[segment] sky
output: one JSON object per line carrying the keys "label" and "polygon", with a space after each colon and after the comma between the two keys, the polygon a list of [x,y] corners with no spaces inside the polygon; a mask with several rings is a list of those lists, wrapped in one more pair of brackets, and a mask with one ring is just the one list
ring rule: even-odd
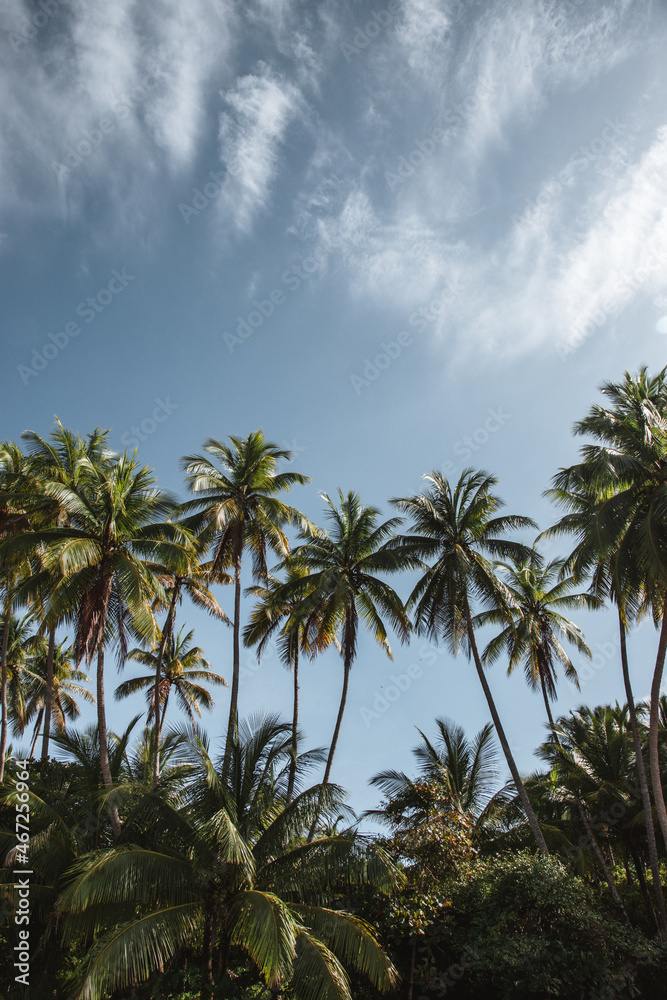
{"label": "sky", "polygon": [[[530,515],[545,529],[558,514],[542,495],[557,469],[575,462],[580,444],[570,429],[599,398],[599,384],[645,364],[654,372],[667,363],[667,7],[657,0],[470,0],[323,0],[118,0],[104,5],[82,0],[5,0],[0,11],[0,259],[3,357],[0,438],[17,441],[27,428],[48,435],[55,417],[79,432],[109,427],[111,444],[155,469],[161,486],[185,497],[180,457],[200,451],[206,437],[243,436],[257,428],[294,455],[292,467],[312,479],[289,496],[313,521],[323,521],[321,491],[352,490],[390,517],[389,498],[419,493],[430,469],[454,479],[468,464],[497,474],[508,511]],[[421,640],[393,643],[392,661],[367,637],[360,644],[333,775],[357,810],[375,807],[379,797],[366,783],[379,769],[412,769],[411,747],[444,715],[474,734],[490,717],[471,664]],[[556,711],[624,699],[614,616],[600,612],[579,616],[595,658],[579,660],[581,692],[561,683]],[[537,766],[532,750],[545,736],[542,700],[498,662],[488,676],[520,768],[527,773]],[[340,694],[342,663],[334,652],[302,666],[301,711],[308,746],[329,744]],[[274,654],[257,661],[244,652],[240,712],[290,712],[291,679]],[[179,624],[188,623],[216,671],[231,679],[231,632],[183,604]],[[630,655],[637,697],[648,696],[657,639],[650,622],[631,638]],[[110,727],[121,731],[143,702],[113,702],[114,669],[106,680]],[[203,724],[215,741],[224,729],[229,694],[223,689]],[[407,575],[392,582],[405,598],[415,581]],[[231,589],[219,588],[219,601],[231,613]],[[566,554],[553,542],[545,555]]]}

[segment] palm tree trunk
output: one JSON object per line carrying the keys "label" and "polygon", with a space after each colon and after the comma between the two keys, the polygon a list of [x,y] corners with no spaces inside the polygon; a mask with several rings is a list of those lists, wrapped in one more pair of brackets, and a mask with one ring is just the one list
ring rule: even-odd
{"label": "palm tree trunk", "polygon": [[409,979],[408,994],[407,1000],[413,1000],[414,984],[414,974],[416,961],[417,939],[415,938],[412,945],[411,954],[410,975]]}
{"label": "palm tree trunk", "polygon": [[483,689],[496,731],[519,796],[538,847],[543,856],[548,856],[549,852],[543,835],[518,770],[503,728],[486,678],[477,647],[467,595],[464,596],[464,608],[466,620],[467,632],[478,676]]}
{"label": "palm tree trunk", "polygon": [[213,912],[209,912],[205,917],[204,930],[203,950],[204,978],[200,996],[202,1000],[207,1000],[213,995],[213,951],[215,931],[215,920]]}
{"label": "palm tree trunk", "polygon": [[33,759],[36,745],[41,725],[44,712],[43,706],[39,711],[33,733],[33,740],[31,746],[30,755],[30,759]]}
{"label": "palm tree trunk", "polygon": [[173,617],[180,588],[179,584],[175,584],[172,599],[163,630],[160,646],[158,652],[155,673],[154,695],[155,715],[155,748],[153,762],[153,789],[157,787],[159,780],[159,752],[163,718],[160,718],[159,705],[159,694],[161,675],[161,669],[164,653],[170,630],[173,626]]}
{"label": "palm tree trunk", "polygon": [[297,641],[294,656],[293,668],[294,676],[293,712],[292,729],[292,742],[287,793],[286,799],[288,804],[292,802],[296,773],[298,743],[297,739],[298,727],[299,693],[298,668],[299,660],[299,650]]}
{"label": "palm tree trunk", "polygon": [[644,866],[637,852],[634,848],[630,847],[630,853],[640,886],[647,912],[650,916],[658,931],[660,934],[660,928],[657,916],[649,894],[645,876],[645,871]]}
{"label": "palm tree trunk", "polygon": [[53,680],[55,645],[55,634],[56,630],[54,625],[49,632],[49,640],[47,658],[47,669],[46,684],[44,706],[44,725],[41,756],[42,762],[48,758],[51,719],[53,710]]}
{"label": "palm tree trunk", "polygon": [[7,685],[7,668],[8,646],[12,599],[10,587],[8,588],[4,611],[2,648],[0,674],[0,709],[2,713],[2,719],[0,729],[0,784],[4,778],[8,724]]}
{"label": "palm tree trunk", "polygon": [[232,746],[238,723],[237,717],[240,665],[240,618],[241,596],[241,555],[239,552],[235,559],[235,589],[233,635],[233,672],[228,722],[223,767],[223,780],[226,779],[231,762]]}
{"label": "palm tree trunk", "polygon": [[[103,613],[103,622],[100,631],[101,639],[98,646],[97,655],[97,675],[96,679],[97,709],[100,759],[100,766],[103,782],[107,790],[111,790],[113,783],[109,762],[105,704],[104,681],[104,637],[106,614],[106,607]],[[110,811],[110,818],[114,839],[119,837],[121,830],[120,822],[117,810],[114,805]]]}
{"label": "palm tree trunk", "polygon": [[[351,664],[351,654],[347,647],[345,651],[344,668],[344,678],[340,704],[326,765],[325,772],[322,784],[322,788],[326,787],[329,782],[334,756],[340,732],[347,697]],[[322,796],[320,795],[316,814],[311,825],[307,840],[307,843],[311,843],[314,837],[321,809]]]}
{"label": "palm tree trunk", "polygon": [[667,913],[661,880],[661,876],[652,808],[634,699],[628,663],[625,622],[620,604],[618,610],[621,660],[624,684],[631,725],[637,772],[646,826],[649,861],[652,874],[653,888],[657,909],[659,927],[662,934],[667,934]]}
{"label": "palm tree trunk", "polygon": [[649,729],[649,751],[650,767],[655,806],[664,841],[667,848],[667,810],[664,799],[661,778],[659,754],[659,716],[660,690],[667,647],[667,596],[663,604],[662,623],[651,691],[650,720]]}
{"label": "palm tree trunk", "polygon": [[104,680],[104,644],[100,643],[97,655],[97,664],[96,687],[98,724],[100,755],[100,765],[104,784],[106,788],[110,788],[113,782],[110,770],[108,751],[108,746],[105,705]]}
{"label": "palm tree trunk", "polygon": [[632,926],[628,915],[609,870],[606,860],[591,825],[585,806],[578,793],[575,793],[575,801],[578,812],[591,845],[606,882],[611,892],[614,901],[621,914],[624,921],[629,928]]}

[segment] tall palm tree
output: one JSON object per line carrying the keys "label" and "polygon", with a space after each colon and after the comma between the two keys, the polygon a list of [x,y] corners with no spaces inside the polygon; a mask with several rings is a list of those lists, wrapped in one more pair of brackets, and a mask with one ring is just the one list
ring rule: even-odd
{"label": "tall palm tree", "polygon": [[[105,786],[110,789],[112,781],[108,755],[104,677],[105,647],[115,634],[121,659],[125,655],[128,623],[133,633],[149,641],[154,637],[156,627],[150,604],[154,595],[164,593],[153,567],[171,565],[175,571],[186,572],[191,542],[179,525],[163,520],[175,511],[175,503],[167,494],[157,489],[151,469],[138,467],[134,459],[125,454],[113,462],[83,462],[78,480],[64,483],[59,478],[42,481],[41,488],[46,496],[55,496],[66,513],[66,524],[25,532],[0,544],[0,556],[5,548],[26,555],[42,546],[44,566],[60,581],[49,597],[55,621],[75,611],[75,660],[97,661],[96,692],[101,771]],[[112,810],[112,823],[116,837],[120,831],[117,814]]]}
{"label": "tall palm tree", "polygon": [[[591,436],[596,443],[581,448],[582,462],[559,472],[547,494],[568,512],[550,532],[574,534],[577,543],[569,562],[577,579],[593,573],[593,586],[617,605],[621,645],[621,660],[635,746],[655,884],[659,887],[657,858],[648,786],[643,769],[641,746],[627,658],[626,633],[641,603],[640,592],[644,591],[644,604],[651,606],[660,634],[651,690],[651,714],[649,728],[649,760],[656,812],[667,847],[667,814],[661,781],[658,745],[660,689],[667,647],[667,528],[663,511],[664,483],[667,472],[667,368],[651,378],[644,366],[635,376],[626,372],[621,383],[604,382],[600,388],[611,405],[593,405],[585,418],[574,425],[574,434]],[[664,916],[664,896],[658,906]],[[667,927],[667,917],[660,918]]]}
{"label": "tall palm tree", "polygon": [[503,502],[493,491],[497,483],[496,477],[469,468],[464,470],[454,488],[438,471],[424,477],[431,485],[423,494],[391,501],[402,511],[412,517],[414,534],[401,539],[406,551],[433,562],[415,586],[407,605],[415,608],[415,624],[418,632],[446,642],[455,654],[463,644],[473,659],[497,734],[523,807],[540,851],[546,856],[548,849],[514,759],[487,680],[476,640],[471,602],[479,601],[488,610],[505,609],[513,603],[512,593],[499,578],[487,556],[498,559],[525,558],[529,552],[525,546],[501,537],[507,530],[535,526],[531,519],[516,515],[496,516]]}
{"label": "tall palm tree", "polygon": [[8,620],[0,616],[0,642],[5,650],[6,692],[7,718],[12,718],[14,732],[18,734],[23,732],[29,719],[29,686],[38,679],[32,669],[32,659],[37,639],[34,630],[35,622],[32,614],[28,613],[20,618],[11,614]]}
{"label": "tall palm tree", "polygon": [[188,456],[182,459],[189,488],[200,496],[182,506],[184,510],[199,512],[191,523],[202,532],[201,538],[212,545],[211,579],[221,572],[231,568],[234,574],[233,665],[229,716],[226,739],[227,758],[230,754],[234,730],[237,724],[240,663],[241,605],[242,585],[240,580],[244,550],[251,549],[253,576],[266,582],[268,574],[266,559],[267,549],[284,558],[290,548],[283,528],[287,524],[307,524],[306,520],[299,511],[280,500],[278,496],[297,484],[305,484],[310,478],[295,472],[278,472],[278,462],[291,460],[291,453],[265,439],[260,429],[243,438],[230,436],[231,446],[209,437],[203,445],[206,455]]}
{"label": "tall palm tree", "polygon": [[77,698],[93,705],[96,698],[85,685],[90,682],[90,677],[83,671],[74,666],[74,648],[67,645],[67,640],[55,645],[55,649],[51,652],[50,641],[41,637],[35,645],[30,661],[32,677],[28,686],[26,712],[26,724],[36,717],[30,756],[33,756],[38,735],[43,723],[46,738],[43,742],[42,759],[48,757],[49,736],[52,721],[58,734],[64,731],[67,719],[74,720],[81,716]]}
{"label": "tall palm tree", "polygon": [[[538,755],[550,765],[549,782],[554,779],[567,793],[570,802],[580,800],[591,817],[591,823],[610,844],[612,836],[626,846],[637,827],[636,778],[636,762],[626,706],[600,706],[594,709],[584,706],[558,719],[548,739],[538,750]],[[588,825],[584,825],[586,842],[592,844]]]}
{"label": "tall palm tree", "polygon": [[[302,838],[319,800],[319,788],[305,790],[287,807],[276,798],[275,773],[290,752],[290,728],[267,719],[251,729],[237,726],[232,743],[231,784],[223,776],[223,760],[213,763],[200,743],[197,781],[192,781],[189,801],[181,808],[161,796],[143,795],[126,823],[124,838],[113,850],[87,856],[74,866],[72,882],[61,895],[59,907],[65,918],[66,938],[88,948],[77,973],[73,995],[93,1000],[149,978],[159,962],[165,968],[174,954],[184,948],[194,952],[202,968],[202,999],[212,995],[215,981],[224,984],[232,945],[246,952],[266,986],[279,998],[286,986],[297,1000],[352,1000],[346,964],[363,973],[380,992],[394,988],[398,975],[378,944],[373,928],[355,915],[332,907],[331,898],[366,884],[388,893],[402,878],[382,852],[354,837],[327,837],[305,847]],[[120,904],[128,915],[112,927],[107,920]],[[331,787],[328,798],[330,807],[338,805],[339,793]]]}
{"label": "tall palm tree", "polygon": [[[640,723],[634,697],[627,648],[627,635],[629,630],[647,608],[642,575],[636,561],[627,559],[622,544],[618,550],[611,550],[605,559],[600,555],[591,572],[590,591],[600,600],[608,598],[616,606],[619,630],[620,659],[633,740],[637,771],[637,778],[641,793],[650,867],[659,925],[663,934],[667,932],[667,913],[662,885],[653,811],[644,757],[644,741],[640,732]],[[596,531],[596,522],[599,507],[604,501],[590,483],[581,478],[582,469],[577,472],[573,468],[568,471],[569,485],[549,491],[545,494],[570,511],[557,524],[543,532],[543,537],[555,537],[563,535],[576,535],[578,544],[565,563],[580,577],[584,572],[581,567],[582,555],[590,544],[590,534]]]}
{"label": "tall palm tree", "polygon": [[[326,494],[320,494],[327,505],[326,516],[332,528],[329,532],[313,526],[305,527],[301,533],[302,542],[291,554],[290,563],[303,572],[283,585],[280,591],[281,598],[298,606],[298,619],[303,625],[305,641],[309,649],[319,652],[334,644],[338,645],[343,661],[343,683],[340,703],[323,778],[323,787],[328,784],[339,737],[347,698],[351,668],[357,653],[357,641],[360,623],[366,626],[388,657],[392,658],[385,618],[404,643],[410,635],[410,622],[400,597],[378,574],[391,574],[413,565],[415,561],[392,547],[393,534],[402,521],[395,517],[381,522],[378,508],[363,505],[359,495],[351,491],[345,496],[338,490],[338,505]],[[316,826],[316,818],[308,836],[312,841]]]}
{"label": "tall palm tree", "polygon": [[162,664],[159,700],[155,702],[154,680],[155,666],[158,659],[159,650],[151,651],[136,648],[128,652],[127,659],[139,662],[153,671],[150,675],[135,677],[121,683],[115,690],[116,699],[121,700],[137,692],[145,692],[148,705],[148,722],[156,712],[156,704],[160,706],[161,728],[165,718],[169,696],[173,687],[180,704],[189,716],[194,733],[196,729],[195,711],[201,718],[201,707],[210,710],[214,704],[211,694],[204,685],[228,685],[224,678],[210,669],[210,664],[200,647],[191,645],[194,629],[184,634],[185,625],[167,641],[164,651],[165,657]]}
{"label": "tall palm tree", "polygon": [[[10,442],[1,442],[0,447],[0,547],[10,544],[26,530],[30,523],[24,496],[20,496],[27,474],[27,461],[19,447]],[[1,552],[0,597],[2,603],[0,612],[4,621],[9,621],[13,613],[21,607],[23,600],[17,589],[21,579],[30,573],[30,553],[16,552],[11,550]],[[8,714],[7,686],[8,682],[8,646],[10,630],[4,628],[0,652],[0,711],[2,715],[0,726],[0,784],[3,780],[7,750]]]}
{"label": "tall palm tree", "polygon": [[[108,446],[107,433],[98,427],[84,438],[64,427],[56,416],[55,425],[48,441],[30,429],[22,434],[27,450],[27,465],[22,492],[30,495],[30,508],[34,528],[38,521],[41,527],[62,527],[70,522],[66,505],[61,504],[57,484],[73,487],[80,483],[91,467],[111,466],[113,458]],[[48,566],[43,562],[44,546],[40,544],[33,553],[34,571],[24,582],[22,590],[25,600],[39,611],[42,632],[48,635],[44,698],[44,723],[41,758],[47,760],[53,711],[54,685],[54,659],[57,647],[56,638],[57,629],[66,620],[74,620],[76,608],[68,605],[67,599],[63,600],[65,569],[53,559]],[[54,615],[53,592],[59,590],[59,613]]]}
{"label": "tall palm tree", "polygon": [[[477,617],[480,624],[492,623],[506,626],[488,645],[482,655],[483,662],[494,662],[504,649],[508,654],[508,675],[522,662],[527,683],[533,689],[540,687],[550,728],[558,741],[550,702],[556,698],[556,663],[560,662],[571,682],[579,686],[576,669],[561,641],[565,640],[572,644],[580,654],[590,658],[591,653],[580,628],[556,609],[594,609],[600,606],[600,599],[589,592],[571,593],[577,584],[573,576],[562,576],[564,561],[556,558],[544,566],[537,551],[533,549],[527,557],[513,562],[497,564],[512,595],[513,601],[507,610],[509,617],[498,610],[483,612]],[[575,791],[575,805],[612,896],[625,921],[629,923],[628,916],[595,835],[581,797]]]}
{"label": "tall palm tree", "polygon": [[508,563],[498,562],[496,566],[512,596],[512,602],[507,609],[509,618],[499,609],[485,611],[476,616],[475,625],[494,624],[504,626],[499,634],[489,642],[482,655],[482,662],[493,664],[504,650],[508,657],[508,675],[521,663],[529,688],[541,690],[550,726],[554,724],[550,702],[556,698],[556,665],[560,664],[571,683],[579,687],[577,671],[562,641],[570,642],[583,657],[591,658],[591,653],[580,627],[562,614],[560,610],[599,608],[601,600],[589,592],[573,593],[576,583],[573,576],[562,576],[563,559],[554,559],[544,566],[538,552],[532,549],[527,556]]}
{"label": "tall palm tree", "polygon": [[[201,562],[202,545],[200,539],[192,534],[192,550],[188,553],[189,561],[188,571],[179,573],[169,572],[168,567],[159,567],[158,577],[166,596],[167,615],[161,630],[160,641],[154,663],[153,704],[159,704],[161,700],[160,693],[163,660],[167,643],[173,641],[173,636],[176,608],[185,592],[195,605],[214,617],[229,624],[229,619],[205,583],[213,576],[216,583],[232,583],[232,577],[220,570],[212,574],[210,563]],[[155,716],[155,733],[153,767],[153,784],[156,789],[158,784],[162,721],[163,715],[158,712]],[[160,599],[156,603],[160,607]]]}
{"label": "tall palm tree", "polygon": [[[304,627],[299,611],[303,596],[290,601],[284,597],[282,581],[272,575],[265,585],[255,585],[247,591],[259,600],[243,633],[244,645],[250,647],[257,644],[257,658],[261,658],[270,641],[277,636],[278,651],[282,662],[293,674],[292,743],[289,781],[287,791],[287,804],[293,797],[298,751],[299,688],[299,652],[308,645]],[[301,579],[307,575],[307,570],[287,561],[287,582]]]}

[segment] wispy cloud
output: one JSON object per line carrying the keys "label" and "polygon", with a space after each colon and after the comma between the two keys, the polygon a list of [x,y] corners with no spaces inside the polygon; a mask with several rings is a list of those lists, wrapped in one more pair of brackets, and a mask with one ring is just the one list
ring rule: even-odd
{"label": "wispy cloud", "polygon": [[[187,168],[194,160],[206,128],[205,108],[213,75],[220,80],[220,66],[230,66],[233,44],[230,19],[204,0],[195,0],[186,7],[175,0],[161,0],[140,7],[132,0],[122,0],[101,6],[80,0],[56,5],[56,11],[38,31],[31,31],[31,7],[18,0],[12,0],[6,16],[10,33],[0,73],[0,98],[4,121],[0,148],[1,168],[0,199],[5,208],[75,217],[83,211],[94,189],[99,212],[106,201],[113,223],[134,218],[151,204],[151,180],[162,171],[169,173]],[[98,139],[101,119],[110,119],[102,139]]]}
{"label": "wispy cloud", "polygon": [[288,127],[304,104],[298,88],[276,76],[266,64],[260,64],[257,73],[244,76],[224,95],[227,108],[220,116],[219,127],[220,157],[228,173],[219,203],[224,224],[232,226],[241,233],[249,232],[257,213],[267,206],[272,183],[277,173],[281,151]]}
{"label": "wispy cloud", "polygon": [[589,330],[612,323],[637,295],[654,296],[667,285],[667,265],[650,255],[657,246],[667,260],[667,126],[659,130],[649,148],[622,172],[604,181],[582,204],[575,191],[563,193],[561,198],[523,216],[508,239],[498,243],[486,266],[479,268],[474,284],[475,306],[471,302],[464,333],[468,345],[493,342],[499,352],[509,357],[543,345],[576,345],[581,338],[577,334],[589,324]]}

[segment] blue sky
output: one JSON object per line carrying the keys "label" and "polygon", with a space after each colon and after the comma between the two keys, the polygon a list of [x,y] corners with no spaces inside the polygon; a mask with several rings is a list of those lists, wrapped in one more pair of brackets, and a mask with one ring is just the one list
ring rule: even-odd
{"label": "blue sky", "polygon": [[[313,478],[291,500],[316,521],[322,516],[318,492],[354,489],[389,515],[386,499],[417,492],[430,468],[454,477],[468,463],[495,472],[509,508],[549,525],[555,514],[541,496],[556,469],[575,460],[578,444],[569,431],[598,396],[596,386],[644,363],[655,369],[667,363],[667,10],[662,2],[573,0],[332,2],[192,0],[116,0],[112,3],[6,0],[1,15],[0,249],[3,353],[2,438],[16,439],[27,427],[48,434],[54,415],[78,431],[110,427],[113,446],[135,448],[167,488],[183,493],[179,457],[199,450],[206,436],[243,435],[256,428],[295,453],[294,467]],[[382,767],[410,768],[417,726],[429,732],[436,715],[450,716],[473,732],[489,715],[470,664],[414,641],[408,649],[395,643],[393,665],[366,640],[360,647],[333,778],[350,789],[356,808],[375,805],[366,779]],[[580,619],[598,659],[585,670],[581,695],[562,684],[558,709],[623,698],[613,616],[598,614]],[[532,747],[543,737],[543,707],[518,674],[508,680],[498,663],[490,680],[521,768],[533,767]],[[303,665],[302,718],[311,743],[328,744],[339,697],[342,668],[334,655]],[[291,679],[275,658],[246,665],[240,709],[289,711]],[[182,613],[219,673],[231,673],[231,635],[185,606]],[[657,637],[648,624],[631,641],[637,696],[647,695]],[[132,709],[110,697],[117,678],[107,680],[111,725],[120,728]],[[226,717],[228,695],[224,690],[206,727],[215,737]],[[410,686],[391,702],[383,695],[412,664]],[[411,581],[395,581],[405,597]]]}

